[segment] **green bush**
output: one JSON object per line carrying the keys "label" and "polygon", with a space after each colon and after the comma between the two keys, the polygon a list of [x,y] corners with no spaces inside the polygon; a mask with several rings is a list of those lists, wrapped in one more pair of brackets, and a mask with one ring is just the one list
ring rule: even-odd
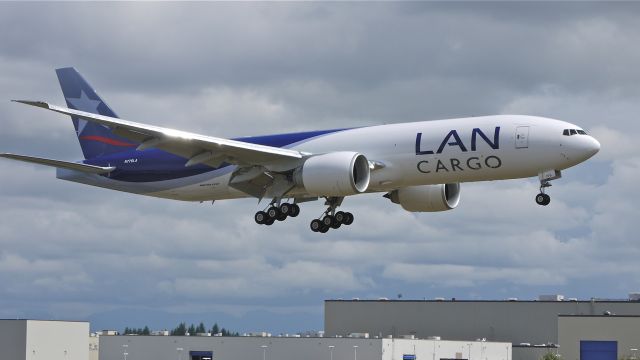
{"label": "green bush", "polygon": [[542,356],[541,360],[561,360],[561,356],[560,355],[555,353],[547,352],[546,354]]}

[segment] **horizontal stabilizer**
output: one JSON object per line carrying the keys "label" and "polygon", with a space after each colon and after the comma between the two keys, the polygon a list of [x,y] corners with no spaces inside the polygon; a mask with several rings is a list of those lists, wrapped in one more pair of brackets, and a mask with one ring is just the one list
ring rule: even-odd
{"label": "horizontal stabilizer", "polygon": [[40,101],[22,100],[12,100],[10,101],[15,102],[29,105],[44,108],[49,109],[48,103]]}
{"label": "horizontal stabilizer", "polygon": [[48,166],[78,171],[87,173],[100,174],[104,174],[112,172],[116,167],[103,167],[78,163],[43,158],[21,155],[6,153],[1,153],[0,157],[43,165]]}

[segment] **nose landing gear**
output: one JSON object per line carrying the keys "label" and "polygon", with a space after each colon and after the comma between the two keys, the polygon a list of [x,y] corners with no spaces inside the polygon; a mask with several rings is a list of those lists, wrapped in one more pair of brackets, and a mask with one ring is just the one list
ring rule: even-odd
{"label": "nose landing gear", "polygon": [[537,195],[536,196],[535,200],[538,205],[545,206],[549,204],[551,200],[550,196],[547,194],[542,192]]}
{"label": "nose landing gear", "polygon": [[540,194],[536,195],[535,200],[537,204],[542,206],[546,206],[550,203],[551,199],[549,195],[545,193],[545,189],[553,185],[549,181],[561,178],[561,172],[557,170],[551,170],[547,171],[539,173],[540,185]]}

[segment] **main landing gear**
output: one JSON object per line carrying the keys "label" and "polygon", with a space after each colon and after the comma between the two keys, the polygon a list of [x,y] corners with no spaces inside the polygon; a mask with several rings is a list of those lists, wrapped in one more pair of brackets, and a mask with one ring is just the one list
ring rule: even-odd
{"label": "main landing gear", "polygon": [[551,171],[546,171],[539,174],[540,184],[540,194],[536,195],[535,200],[537,204],[542,206],[546,206],[550,203],[551,199],[549,195],[545,193],[545,189],[552,186],[550,182],[552,180],[559,179],[561,176],[561,172],[556,170],[549,170]]}
{"label": "main landing gear", "polygon": [[279,206],[275,203],[271,203],[269,207],[263,211],[259,211],[254,214],[254,219],[257,224],[268,225],[272,225],[276,221],[283,221],[287,219],[287,217],[297,217],[300,212],[300,208],[297,204],[285,203],[280,204]]}
{"label": "main landing gear", "polygon": [[337,229],[342,225],[349,225],[353,223],[354,217],[351,213],[339,211],[332,215],[327,211],[321,219],[315,219],[310,222],[310,227],[313,232],[327,233],[330,228]]}
{"label": "main landing gear", "polygon": [[[310,227],[313,232],[327,233],[330,229],[337,229],[343,225],[350,225],[354,222],[354,217],[350,212],[336,211],[337,207],[341,205],[344,197],[327,197],[325,204],[329,207],[323,213],[320,218],[311,220]],[[294,203],[279,203],[280,200],[274,199],[265,210],[256,212],[254,216],[254,221],[258,224],[270,226],[277,221],[283,221],[290,217],[297,217],[300,212],[300,208],[298,204]]]}
{"label": "main landing gear", "polygon": [[312,220],[310,224],[310,227],[313,232],[327,233],[330,229],[337,229],[342,225],[350,225],[353,223],[354,217],[351,213],[339,211],[336,212],[336,208],[342,203],[343,197],[331,197],[326,200],[325,205],[329,205],[327,209],[320,218]]}

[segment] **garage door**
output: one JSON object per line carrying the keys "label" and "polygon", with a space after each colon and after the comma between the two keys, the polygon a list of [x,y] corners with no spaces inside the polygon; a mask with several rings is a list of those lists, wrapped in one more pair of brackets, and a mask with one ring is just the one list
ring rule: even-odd
{"label": "garage door", "polygon": [[617,341],[580,341],[580,360],[617,360]]}
{"label": "garage door", "polygon": [[213,352],[211,351],[191,351],[189,352],[190,356],[190,360],[213,360]]}

